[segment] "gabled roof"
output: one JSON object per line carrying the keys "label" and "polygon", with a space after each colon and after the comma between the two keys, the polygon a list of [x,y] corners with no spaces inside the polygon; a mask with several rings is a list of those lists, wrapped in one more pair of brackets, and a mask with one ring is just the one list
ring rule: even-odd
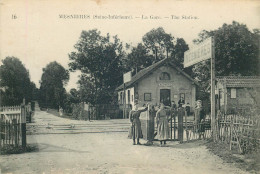
{"label": "gabled roof", "polygon": [[216,80],[221,83],[225,83],[226,85],[226,87],[260,87],[260,77],[258,76],[218,76],[220,77],[216,77]]}
{"label": "gabled roof", "polygon": [[[178,67],[173,63],[169,61],[170,60],[166,58],[158,62],[153,64],[150,66],[140,71],[135,75],[132,77],[131,81],[125,83],[125,88],[128,88],[133,86],[136,82],[140,80],[154,70],[158,68],[166,63],[167,63],[177,70],[179,72],[185,76],[195,84],[198,85],[200,85],[186,73]],[[123,87],[123,84],[116,88],[117,91],[122,90],[124,86]]]}

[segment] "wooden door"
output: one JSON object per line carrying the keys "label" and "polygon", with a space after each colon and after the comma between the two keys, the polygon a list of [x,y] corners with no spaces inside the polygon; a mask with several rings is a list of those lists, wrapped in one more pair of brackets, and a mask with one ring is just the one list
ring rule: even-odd
{"label": "wooden door", "polygon": [[166,106],[171,106],[171,94],[170,96],[171,92],[170,89],[160,89],[160,102],[164,104]]}

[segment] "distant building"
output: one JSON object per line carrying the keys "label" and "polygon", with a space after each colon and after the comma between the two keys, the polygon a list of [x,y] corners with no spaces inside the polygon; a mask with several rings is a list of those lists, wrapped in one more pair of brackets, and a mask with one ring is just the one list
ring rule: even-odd
{"label": "distant building", "polygon": [[197,82],[193,80],[190,76],[167,59],[164,59],[142,70],[132,77],[130,72],[124,75],[124,84],[121,85],[116,89],[118,93],[118,101],[122,109],[124,102],[127,107],[134,106],[134,102],[138,102],[139,107],[149,102],[154,105],[157,105],[161,102],[170,107],[171,101],[175,101],[176,105],[181,97],[183,97],[185,101],[185,104],[189,103],[192,112],[195,106]]}
{"label": "distant building", "polygon": [[242,108],[251,108],[257,106],[257,100],[259,103],[260,82],[260,78],[257,76],[224,76],[222,77],[217,77],[216,80],[217,80],[216,87],[216,94],[218,95],[217,106],[221,111],[227,114],[231,114],[234,110]]}

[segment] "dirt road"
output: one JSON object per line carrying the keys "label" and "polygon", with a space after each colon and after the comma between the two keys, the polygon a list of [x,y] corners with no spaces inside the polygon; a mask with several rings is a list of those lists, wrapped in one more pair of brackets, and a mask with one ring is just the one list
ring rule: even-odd
{"label": "dirt road", "polygon": [[[27,140],[29,144],[38,145],[39,151],[35,152],[20,154],[0,156],[0,168],[2,173],[64,173],[111,174],[147,174],[160,173],[164,174],[181,173],[187,174],[208,173],[247,173],[237,168],[232,164],[223,162],[220,158],[210,153],[206,148],[201,141],[190,143],[180,144],[177,142],[171,142],[165,147],[160,147],[156,141],[153,146],[137,145],[132,145],[132,141],[127,138],[127,132],[129,125],[128,120],[123,120],[85,121],[70,120],[54,116],[45,112],[37,111],[34,117],[35,123],[28,124],[28,133]],[[141,143],[145,143],[143,140]]]}

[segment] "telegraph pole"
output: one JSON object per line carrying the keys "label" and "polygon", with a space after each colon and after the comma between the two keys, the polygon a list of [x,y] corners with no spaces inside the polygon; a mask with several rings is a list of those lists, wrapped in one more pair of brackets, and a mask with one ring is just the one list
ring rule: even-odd
{"label": "telegraph pole", "polygon": [[217,136],[216,122],[215,111],[215,36],[212,37],[205,40],[201,43],[197,45],[193,48],[189,50],[187,50],[184,54],[184,66],[185,68],[205,60],[211,59],[211,127],[212,137],[214,141],[216,140]]}
{"label": "telegraph pole", "polygon": [[213,139],[215,142],[216,138],[216,125],[215,120],[216,122],[215,117],[215,37],[212,37],[212,48],[211,65],[211,126]]}

